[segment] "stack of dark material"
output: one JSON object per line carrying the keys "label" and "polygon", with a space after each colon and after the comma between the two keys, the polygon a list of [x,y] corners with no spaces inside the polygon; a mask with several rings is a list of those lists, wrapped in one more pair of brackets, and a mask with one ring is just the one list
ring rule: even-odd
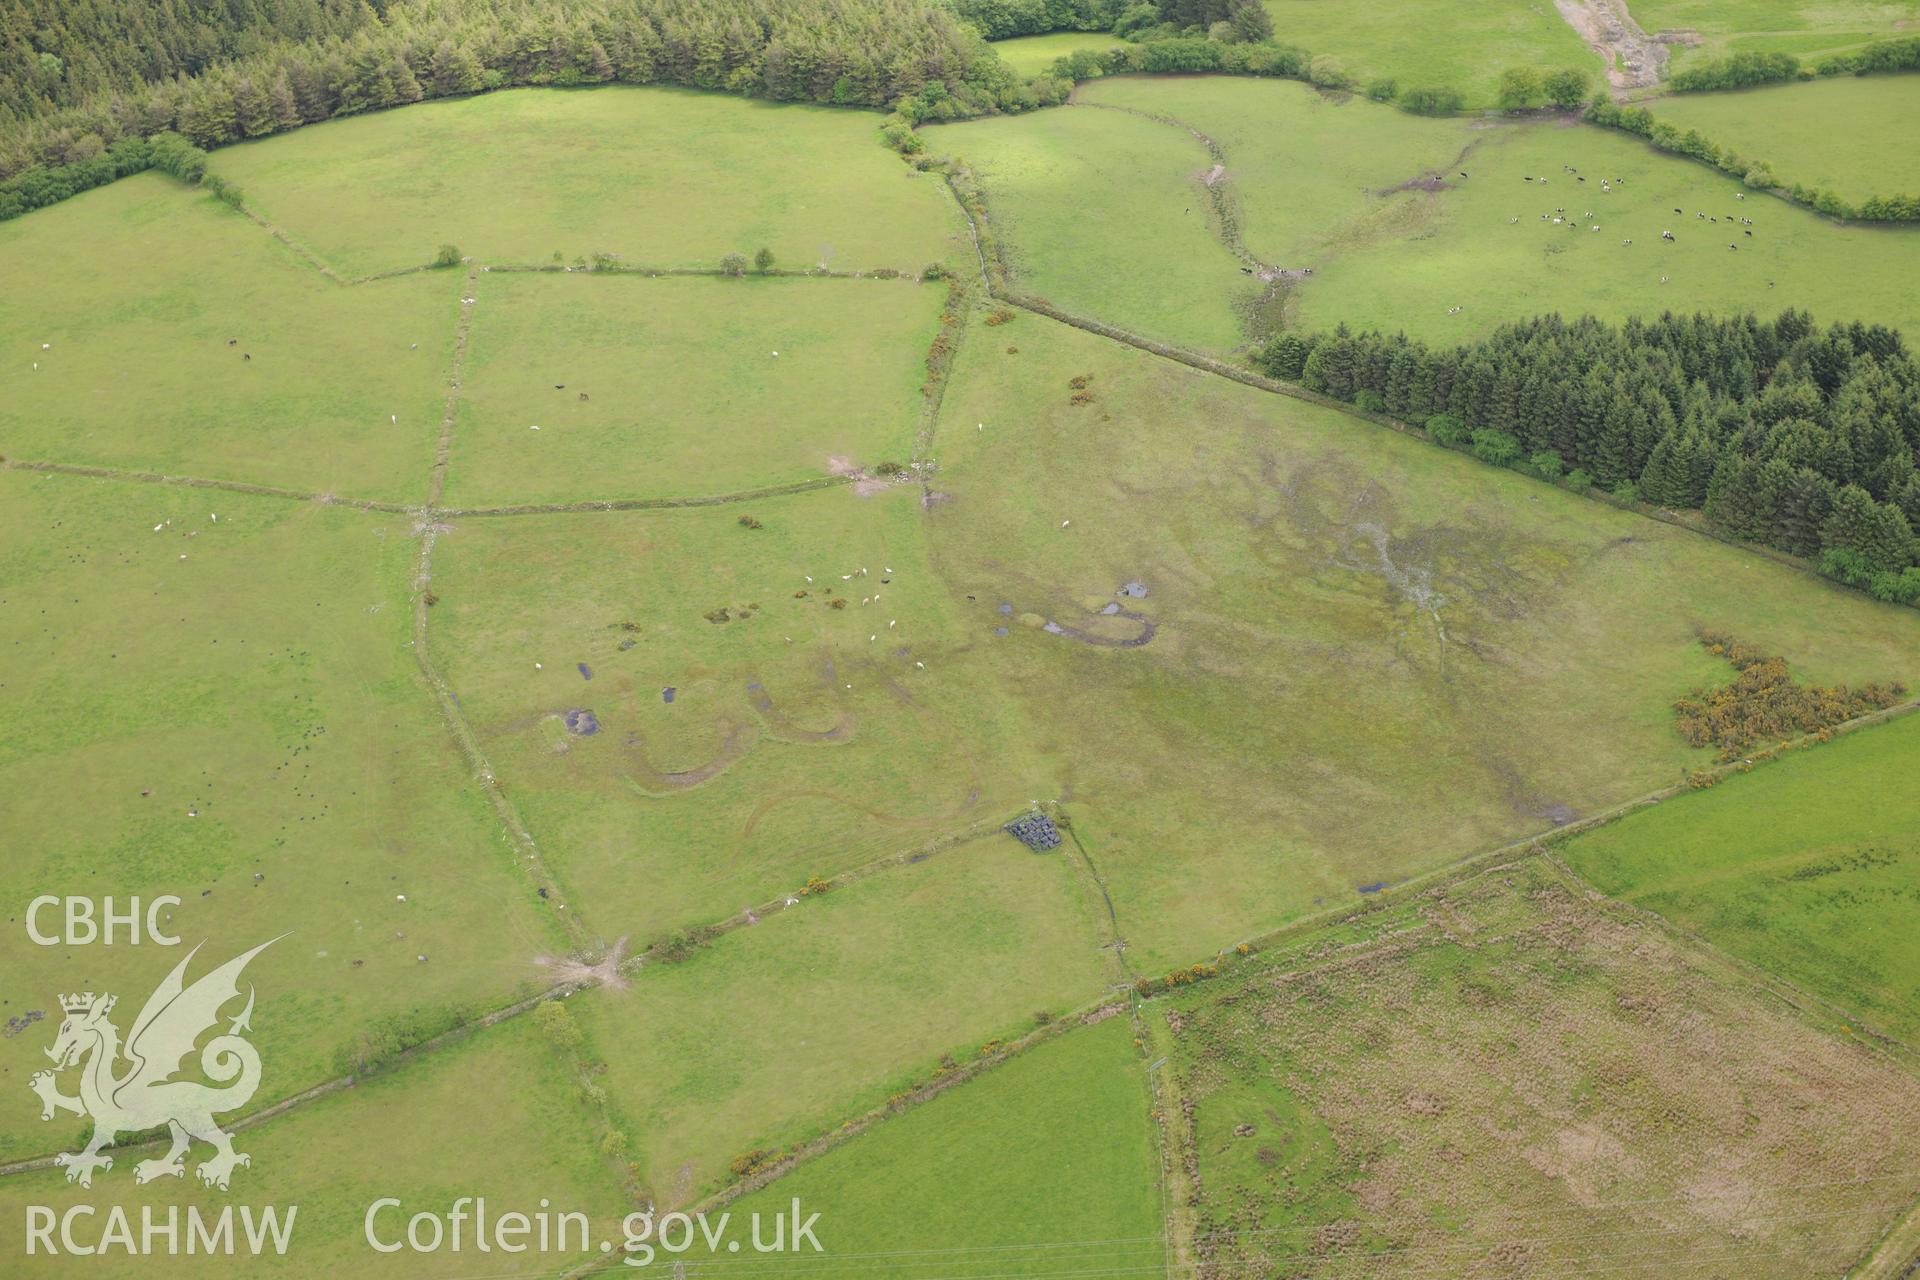
{"label": "stack of dark material", "polygon": [[1034,813],[1024,816],[1007,825],[1004,829],[1036,853],[1055,849],[1060,843],[1060,835],[1051,818],[1041,813]]}

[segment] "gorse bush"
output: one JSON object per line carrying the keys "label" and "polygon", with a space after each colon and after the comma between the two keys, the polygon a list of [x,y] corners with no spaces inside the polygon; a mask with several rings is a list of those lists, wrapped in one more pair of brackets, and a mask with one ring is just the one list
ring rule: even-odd
{"label": "gorse bush", "polygon": [[1716,747],[1722,763],[1738,758],[1756,746],[1826,729],[1865,714],[1894,705],[1907,692],[1900,683],[1868,684],[1857,689],[1801,685],[1794,679],[1784,660],[1723,635],[1703,634],[1702,642],[1714,655],[1725,657],[1738,673],[1731,683],[1711,689],[1695,689],[1675,702],[1674,709],[1678,731],[1695,747]]}

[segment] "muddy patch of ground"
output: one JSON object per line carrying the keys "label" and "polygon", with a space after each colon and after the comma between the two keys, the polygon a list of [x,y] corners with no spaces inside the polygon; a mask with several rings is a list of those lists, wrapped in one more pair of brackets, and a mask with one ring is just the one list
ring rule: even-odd
{"label": "muddy patch of ground", "polygon": [[1667,46],[1649,36],[1632,17],[1623,0],[1555,0],[1556,6],[1563,17],[1607,64],[1607,77],[1616,96],[1631,90],[1650,88],[1659,84],[1665,75],[1668,57]]}

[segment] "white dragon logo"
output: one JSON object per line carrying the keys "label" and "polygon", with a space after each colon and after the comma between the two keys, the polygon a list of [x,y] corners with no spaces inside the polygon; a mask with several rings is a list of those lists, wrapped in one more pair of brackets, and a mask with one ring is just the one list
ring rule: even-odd
{"label": "white dragon logo", "polygon": [[[61,997],[64,1019],[48,1055],[55,1067],[35,1074],[28,1085],[43,1100],[42,1120],[51,1120],[59,1110],[93,1118],[94,1129],[83,1151],[56,1155],[69,1181],[89,1188],[95,1169],[112,1169],[112,1158],[99,1153],[119,1135],[167,1125],[172,1145],[164,1157],[140,1161],[135,1167],[135,1181],[142,1184],[164,1175],[184,1176],[183,1157],[194,1138],[214,1146],[215,1154],[195,1169],[202,1182],[226,1191],[234,1167],[251,1164],[248,1155],[234,1151],[231,1136],[214,1123],[214,1113],[234,1111],[251,1099],[261,1080],[259,1052],[238,1033],[247,1030],[255,999],[250,985],[244,1009],[200,1051],[200,1069],[223,1088],[172,1078],[203,1032],[218,1024],[221,1008],[239,996],[238,979],[246,964],[278,938],[249,950],[186,987],[182,978],[198,946],[160,983],[134,1020],[123,1049],[117,1027],[108,1019],[117,997],[89,992]],[[55,1074],[80,1064],[79,1096],[60,1094]],[[130,1065],[121,1075],[115,1069],[122,1055]]]}

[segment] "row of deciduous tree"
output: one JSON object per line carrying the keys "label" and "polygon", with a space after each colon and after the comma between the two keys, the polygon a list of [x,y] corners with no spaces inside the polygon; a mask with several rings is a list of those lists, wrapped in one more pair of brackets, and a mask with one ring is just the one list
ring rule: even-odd
{"label": "row of deciduous tree", "polygon": [[1682,129],[1641,107],[1625,107],[1601,100],[1588,109],[1587,118],[1593,122],[1640,135],[1662,150],[1694,158],[1737,178],[1753,189],[1777,191],[1804,205],[1831,217],[1872,221],[1920,221],[1920,194],[1878,195],[1854,204],[1835,192],[1781,179],[1767,161],[1747,158],[1691,129]]}
{"label": "row of deciduous tree", "polygon": [[1671,508],[1702,509],[1711,525],[1732,536],[1819,559],[1823,570],[1890,600],[1920,601],[1914,529],[1920,520],[1920,369],[1896,331],[1858,324],[1819,330],[1805,312],[1787,311],[1775,320],[1670,315],[1612,325],[1589,317],[1570,322],[1552,315],[1510,325],[1468,345],[1444,349],[1382,333],[1282,334],[1260,350],[1256,362],[1265,372],[1341,400],[1427,425],[1431,434],[1489,460]]}

